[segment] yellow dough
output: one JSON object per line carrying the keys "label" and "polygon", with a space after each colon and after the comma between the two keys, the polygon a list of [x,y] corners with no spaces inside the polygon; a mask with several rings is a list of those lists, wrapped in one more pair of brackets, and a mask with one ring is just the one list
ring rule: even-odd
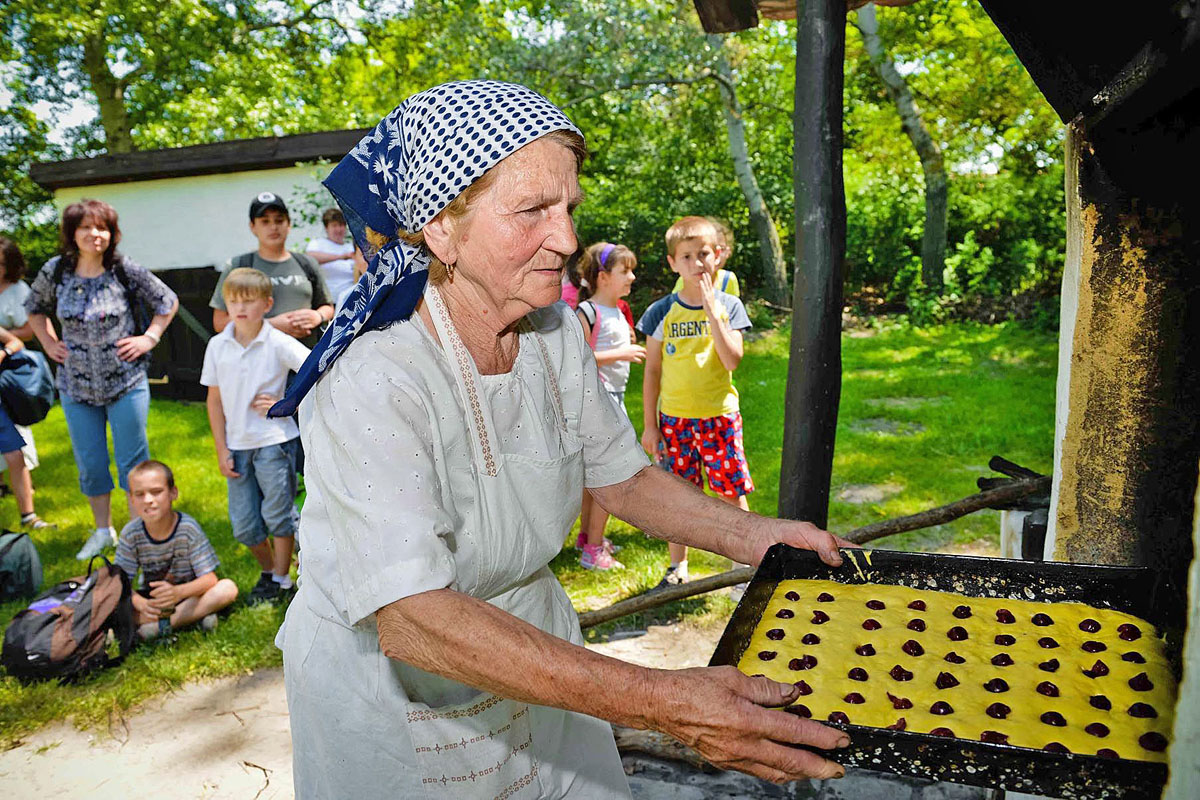
{"label": "yellow dough", "polygon": [[[791,683],[803,681],[811,692],[797,698],[814,719],[825,720],[834,712],[843,712],[853,724],[883,728],[904,719],[906,730],[925,733],[947,727],[958,738],[978,740],[986,730],[1006,735],[1008,744],[1041,749],[1055,741],[1075,753],[1094,754],[1106,748],[1122,758],[1166,762],[1166,753],[1147,750],[1138,739],[1148,733],[1170,739],[1177,686],[1156,627],[1131,615],[1076,603],[1049,603],[978,597],[880,584],[843,584],[831,581],[781,580],[738,665],[742,672]],[[1130,716],[1128,709],[1135,703],[1149,704],[1158,715],[1151,718]],[[1120,638],[1118,626],[1135,625],[1142,635],[1132,642]],[[985,709],[998,702],[1011,708],[1005,719],[989,716]],[[1041,721],[1044,712],[1057,712],[1067,723],[1061,728]],[[996,677],[1008,683],[1008,691],[993,693],[983,686]],[[1046,680],[1058,687],[1059,697],[1044,696],[1036,688]],[[939,673],[950,673],[959,683],[953,687],[937,688]],[[913,674],[911,680],[897,680],[889,673],[897,664]],[[943,716],[929,712],[938,700],[949,704],[954,712]],[[952,641],[946,632],[957,626],[968,632],[966,640]],[[1107,675],[1085,676],[1099,659],[1109,670]],[[1111,710],[1094,707],[1089,700],[1097,695],[1109,699]],[[1110,730],[1103,738],[1084,730],[1098,722]],[[912,708],[896,709],[888,694],[911,701]],[[1053,623],[1039,627],[1030,622],[1036,614],[1048,615]],[[911,639],[924,653],[915,657],[902,649]],[[1098,631],[1086,632],[1078,626],[1087,619],[1100,624]],[[1006,653],[1013,663],[1007,666],[993,665],[992,658]],[[1016,620],[1006,625],[998,621],[997,612],[1004,609]],[[1122,660],[1123,653],[1138,652],[1146,663]],[[925,621],[923,633],[906,627],[914,618]],[[971,616],[959,619],[953,612],[959,606],[969,606]],[[1037,643],[1046,636],[1060,645],[1048,650]],[[1060,663],[1055,672],[1038,667],[1053,658]],[[855,649],[870,643],[875,655],[858,655]],[[995,636],[1013,636],[1012,645],[996,644]],[[866,672],[866,681],[848,677],[856,668]],[[829,616],[828,622],[813,624],[817,610]],[[868,618],[880,623],[876,631],[862,628]],[[1143,681],[1129,681],[1144,673],[1154,688],[1146,689]],[[865,700],[859,705],[844,700],[853,692]],[[953,651],[964,663],[948,663],[944,657]],[[817,659],[814,667],[802,668],[805,655]],[[817,644],[801,643],[808,633],[820,638]],[[912,601],[924,601],[925,611],[910,609]],[[834,596],[831,602],[817,602],[822,592]],[[868,601],[883,602],[882,610],[866,607]]]}

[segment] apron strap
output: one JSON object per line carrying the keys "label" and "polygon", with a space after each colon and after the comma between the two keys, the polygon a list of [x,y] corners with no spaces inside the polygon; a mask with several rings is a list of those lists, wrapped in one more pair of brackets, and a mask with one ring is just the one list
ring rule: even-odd
{"label": "apron strap", "polygon": [[472,425],[475,429],[474,448],[477,463],[490,478],[498,474],[497,460],[492,448],[489,433],[492,429],[490,409],[481,401],[476,366],[453,326],[446,308],[436,287],[429,283],[425,291],[425,298],[430,302],[432,319],[444,352],[458,368],[455,372],[461,395],[470,413]]}

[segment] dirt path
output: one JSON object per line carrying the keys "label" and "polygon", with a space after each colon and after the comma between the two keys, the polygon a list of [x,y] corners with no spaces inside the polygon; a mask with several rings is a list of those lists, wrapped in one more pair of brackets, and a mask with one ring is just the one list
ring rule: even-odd
{"label": "dirt path", "polygon": [[[18,747],[0,754],[0,797],[18,800],[64,796],[122,798],[159,794],[178,800],[229,798],[239,800],[282,800],[293,797],[290,736],[281,669],[201,684],[193,684],[145,705],[135,714],[114,723],[111,731],[87,732],[59,723],[30,736]],[[713,650],[721,629],[676,625],[650,628],[645,634],[589,646],[593,650],[646,666],[676,668],[705,665]]]}

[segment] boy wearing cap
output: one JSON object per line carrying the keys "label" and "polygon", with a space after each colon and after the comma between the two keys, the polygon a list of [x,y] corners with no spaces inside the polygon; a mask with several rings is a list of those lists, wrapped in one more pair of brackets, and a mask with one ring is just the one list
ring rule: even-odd
{"label": "boy wearing cap", "polygon": [[210,301],[213,312],[213,327],[219,334],[231,320],[222,295],[223,282],[232,268],[250,267],[264,273],[271,280],[273,305],[267,320],[274,327],[312,347],[319,338],[321,326],[328,322],[334,314],[333,298],[315,260],[308,254],[288,251],[286,243],[290,228],[290,218],[284,200],[272,192],[261,192],[250,204],[250,230],[259,243],[256,251],[242,254],[232,259],[223,271]]}

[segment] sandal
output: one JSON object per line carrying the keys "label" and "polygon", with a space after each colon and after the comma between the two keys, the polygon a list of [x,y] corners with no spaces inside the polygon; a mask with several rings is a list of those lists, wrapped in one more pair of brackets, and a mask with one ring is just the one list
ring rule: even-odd
{"label": "sandal", "polygon": [[20,524],[22,529],[31,531],[42,530],[50,530],[57,529],[58,525],[46,521],[34,514],[28,517],[22,517]]}

